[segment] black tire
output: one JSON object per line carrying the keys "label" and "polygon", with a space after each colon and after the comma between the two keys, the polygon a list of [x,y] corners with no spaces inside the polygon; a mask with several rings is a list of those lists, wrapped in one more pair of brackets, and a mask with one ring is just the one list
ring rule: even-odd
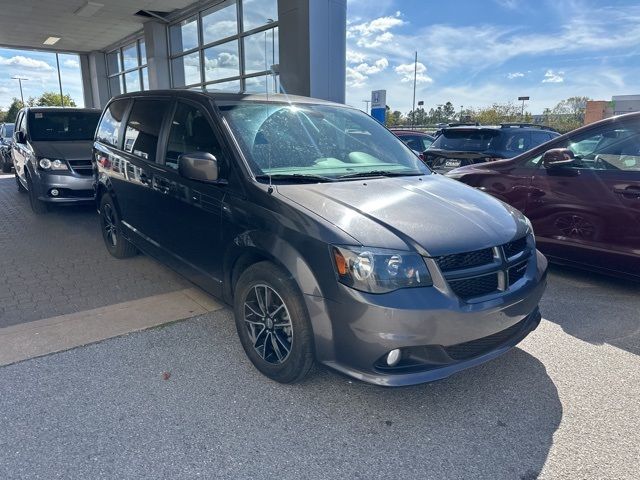
{"label": "black tire", "polygon": [[30,205],[33,212],[37,215],[46,214],[49,210],[49,206],[44,202],[38,199],[33,183],[28,173],[26,175]]}
{"label": "black tire", "polygon": [[[315,363],[313,333],[308,315],[303,299],[296,282],[286,271],[272,263],[264,261],[253,265],[243,272],[235,286],[234,295],[234,312],[237,331],[242,345],[247,355],[255,367],[267,377],[281,383],[294,383],[302,381],[310,372]],[[269,311],[269,301],[266,306],[267,316],[262,315],[264,311],[258,301],[253,301],[259,291],[265,292],[265,286],[277,295],[270,294],[276,308]],[[260,353],[260,337],[264,340],[264,347]],[[285,356],[287,345],[290,349]],[[285,306],[277,307],[280,303]],[[255,329],[250,333],[251,328]]]}
{"label": "black tire", "polygon": [[100,223],[102,235],[107,249],[112,256],[121,259],[127,258],[137,255],[137,248],[125,238],[123,237],[122,232],[120,219],[113,200],[109,194],[105,194],[101,197],[100,204]]}
{"label": "black tire", "polygon": [[15,175],[15,179],[19,193],[26,193],[27,191],[27,190],[22,184],[18,176],[17,172],[15,172],[14,175]]}

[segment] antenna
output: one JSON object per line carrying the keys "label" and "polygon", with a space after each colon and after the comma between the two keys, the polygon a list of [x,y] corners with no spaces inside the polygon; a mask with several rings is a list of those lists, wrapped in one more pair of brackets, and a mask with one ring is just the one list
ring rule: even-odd
{"label": "antenna", "polygon": [[[272,177],[271,172],[271,160],[272,154],[271,149],[271,145],[269,145],[268,150],[268,170],[269,168],[268,176],[269,180],[268,193],[271,194],[273,193]],[[269,117],[269,90],[268,81],[269,75],[265,75],[265,84],[266,104],[266,108],[267,116],[266,121]],[[264,32],[264,51],[265,67],[265,71],[269,70],[268,69],[267,46],[267,29]]]}

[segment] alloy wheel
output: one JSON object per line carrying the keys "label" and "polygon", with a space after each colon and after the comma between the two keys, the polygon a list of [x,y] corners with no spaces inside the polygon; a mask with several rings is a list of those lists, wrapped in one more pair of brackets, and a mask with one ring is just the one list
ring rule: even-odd
{"label": "alloy wheel", "polygon": [[103,226],[105,237],[109,243],[111,247],[117,247],[117,228],[115,215],[113,209],[113,207],[108,203],[103,206],[102,216],[103,218]]}
{"label": "alloy wheel", "polygon": [[269,363],[277,365],[282,363],[290,356],[293,339],[293,331],[290,314],[283,300],[275,290],[266,284],[257,284],[250,289],[245,298],[244,305],[244,322],[254,349],[262,359]]}

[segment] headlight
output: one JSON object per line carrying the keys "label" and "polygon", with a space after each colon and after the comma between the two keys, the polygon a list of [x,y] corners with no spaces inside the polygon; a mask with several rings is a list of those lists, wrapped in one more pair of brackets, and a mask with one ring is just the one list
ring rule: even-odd
{"label": "headlight", "polygon": [[374,248],[345,246],[332,246],[332,254],[339,281],[352,288],[362,291],[373,293],[384,293],[403,288],[423,287],[432,285],[432,281],[425,263],[422,257],[415,253]]}
{"label": "headlight", "polygon": [[41,158],[38,163],[38,166],[43,170],[68,170],[67,164],[63,161],[58,159],[52,160],[45,158]]}

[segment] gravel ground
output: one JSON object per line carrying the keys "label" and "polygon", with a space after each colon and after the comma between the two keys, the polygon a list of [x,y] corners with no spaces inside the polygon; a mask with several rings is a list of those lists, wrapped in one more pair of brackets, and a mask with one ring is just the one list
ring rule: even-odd
{"label": "gravel ground", "polygon": [[0,368],[0,478],[271,478],[453,478],[521,479],[548,478],[601,478],[636,479],[640,470],[640,314],[640,286],[555,267],[542,306],[544,321],[521,345],[499,359],[437,383],[399,389],[385,389],[357,382],[321,368],[302,385],[284,386],[268,381],[251,367],[237,341],[230,312],[224,310],[152,330]]}

